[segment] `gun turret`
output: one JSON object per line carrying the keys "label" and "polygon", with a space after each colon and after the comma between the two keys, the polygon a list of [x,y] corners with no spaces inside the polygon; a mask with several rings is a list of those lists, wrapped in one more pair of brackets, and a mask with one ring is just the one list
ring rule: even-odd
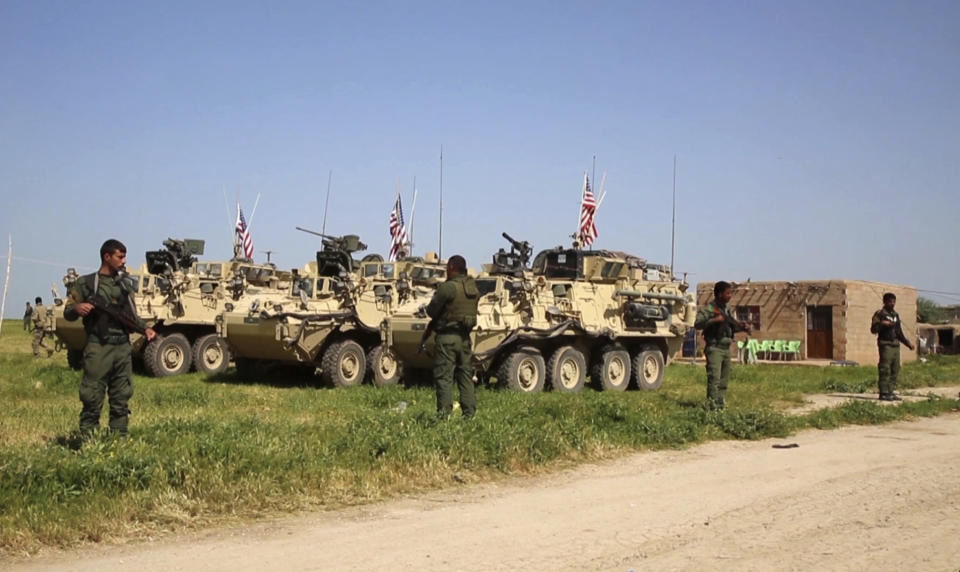
{"label": "gun turret", "polygon": [[493,262],[496,272],[506,274],[522,274],[527,268],[532,250],[532,245],[526,241],[517,241],[504,231],[501,235],[510,242],[511,248],[509,253],[501,249],[493,255]]}
{"label": "gun turret", "polygon": [[177,239],[169,238],[162,243],[165,250],[147,251],[145,255],[148,272],[157,275],[169,275],[178,270],[184,270],[190,268],[196,261],[196,255],[203,255],[205,242],[198,239]]}

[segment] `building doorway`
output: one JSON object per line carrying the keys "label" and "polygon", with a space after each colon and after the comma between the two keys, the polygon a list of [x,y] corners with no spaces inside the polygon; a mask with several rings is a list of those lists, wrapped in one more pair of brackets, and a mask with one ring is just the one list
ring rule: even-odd
{"label": "building doorway", "polygon": [[832,306],[807,306],[807,359],[833,359],[832,318]]}

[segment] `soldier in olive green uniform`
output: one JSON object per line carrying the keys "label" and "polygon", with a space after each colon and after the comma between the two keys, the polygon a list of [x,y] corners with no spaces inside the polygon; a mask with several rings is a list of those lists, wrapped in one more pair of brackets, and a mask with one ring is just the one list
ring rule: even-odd
{"label": "soldier in olive green uniform", "polygon": [[32,330],[32,318],[34,310],[29,301],[26,301],[26,307],[25,312],[23,318],[23,329],[29,332]]}
{"label": "soldier in olive green uniform", "polygon": [[730,348],[735,331],[750,331],[750,326],[735,319],[730,313],[727,305],[732,297],[732,285],[721,280],[714,285],[715,300],[701,309],[696,316],[695,328],[703,331],[706,344],[705,350],[707,377],[707,404],[710,409],[723,409],[725,405],[725,395],[728,385],[731,367]]}
{"label": "soldier in olive green uniform", "polygon": [[470,333],[476,322],[479,293],[473,278],[468,277],[465,259],[456,254],[447,262],[447,281],[440,285],[427,307],[426,312],[432,319],[431,326],[436,335],[436,352],[433,372],[436,390],[438,414],[445,417],[452,413],[454,380],[459,388],[461,410],[464,417],[469,418],[475,414],[477,407],[473,377],[472,352]]}
{"label": "soldier in olive green uniform", "polygon": [[895,394],[900,366],[900,343],[906,345],[910,350],[914,350],[914,346],[905,336],[903,332],[900,318],[895,310],[896,296],[890,292],[883,294],[883,302],[884,306],[873,315],[871,325],[871,332],[877,335],[878,351],[879,355],[878,372],[879,399],[885,401],[901,401],[900,397]]}
{"label": "soldier in olive green uniform", "polygon": [[42,303],[41,297],[35,297],[35,306],[32,316],[33,336],[32,347],[33,353],[35,357],[41,357],[40,347],[46,351],[48,357],[53,354],[53,350],[45,345],[43,341],[47,333],[45,325],[46,317],[46,309]]}
{"label": "soldier in olive green uniform", "polygon": [[[88,435],[98,428],[105,395],[109,396],[109,426],[112,432],[127,434],[129,413],[128,401],[133,396],[131,350],[127,328],[116,316],[126,312],[140,329],[144,323],[137,318],[129,292],[122,279],[126,256],[126,246],[113,238],[103,244],[100,251],[101,267],[96,273],[83,276],[72,285],[64,311],[64,318],[70,322],[82,317],[87,339],[83,359],[83,376],[80,386],[80,399],[83,405],[79,423],[81,434]],[[148,342],[157,336],[153,329],[145,327],[144,334]],[[95,307],[92,300],[95,295],[99,305],[106,304],[111,312]]]}

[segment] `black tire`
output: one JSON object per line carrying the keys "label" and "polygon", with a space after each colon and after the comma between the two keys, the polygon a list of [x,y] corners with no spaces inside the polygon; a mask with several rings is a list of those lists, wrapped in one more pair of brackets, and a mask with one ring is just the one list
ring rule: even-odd
{"label": "black tire", "polygon": [[522,347],[508,355],[499,366],[497,375],[498,381],[510,390],[525,393],[534,393],[542,391],[545,383],[546,365],[540,351],[531,347]]}
{"label": "black tire", "polygon": [[321,365],[322,369],[321,378],[325,383],[331,384],[335,387],[353,387],[361,384],[366,372],[366,358],[362,347],[356,342],[352,340],[345,340],[338,343],[331,344],[324,353]]}
{"label": "black tire", "polygon": [[631,361],[629,353],[619,345],[607,345],[598,353],[591,369],[591,379],[599,388],[605,391],[623,391],[627,389],[631,378]]}
{"label": "black tire", "polygon": [[659,349],[651,348],[645,348],[634,357],[632,363],[633,375],[635,386],[642,391],[650,391],[658,389],[662,384],[665,371],[665,363],[663,355]]}
{"label": "black tire", "polygon": [[570,345],[559,348],[553,352],[547,365],[547,375],[551,388],[556,392],[577,393],[584,388],[587,371],[586,360],[582,352]]}
{"label": "black tire", "polygon": [[370,350],[366,356],[367,364],[373,384],[377,387],[383,387],[397,384],[401,378],[402,372],[402,365],[395,353],[393,351],[381,344]]}
{"label": "black tire", "polygon": [[68,349],[66,357],[68,365],[72,370],[79,371],[83,369],[83,350]]}
{"label": "black tire", "polygon": [[178,333],[167,336],[159,336],[147,344],[144,351],[144,366],[150,376],[155,377],[164,377],[185,374],[190,370],[192,359],[192,350],[189,342],[183,334]]}
{"label": "black tire", "polygon": [[192,348],[192,358],[194,366],[197,372],[207,375],[216,375],[225,372],[229,365],[230,358],[230,354],[225,342],[214,333],[203,336],[196,340]]}

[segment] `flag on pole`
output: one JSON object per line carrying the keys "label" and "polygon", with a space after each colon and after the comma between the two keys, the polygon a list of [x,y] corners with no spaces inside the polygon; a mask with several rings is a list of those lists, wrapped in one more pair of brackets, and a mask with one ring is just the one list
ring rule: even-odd
{"label": "flag on pole", "polygon": [[251,236],[246,221],[239,203],[237,203],[237,208],[236,235],[238,243],[242,246],[242,250],[245,257],[251,259],[253,258],[254,250]]}
{"label": "flag on pole", "polygon": [[406,246],[408,239],[404,221],[400,194],[398,194],[394,207],[389,216],[389,230],[391,238],[391,245],[389,255],[389,261],[396,261],[400,254],[405,251]]}
{"label": "flag on pole", "polygon": [[597,206],[597,201],[591,189],[588,176],[585,173],[584,180],[584,184],[581,202],[579,227],[578,232],[582,246],[590,247],[598,236],[597,229],[595,225],[595,218]]}

